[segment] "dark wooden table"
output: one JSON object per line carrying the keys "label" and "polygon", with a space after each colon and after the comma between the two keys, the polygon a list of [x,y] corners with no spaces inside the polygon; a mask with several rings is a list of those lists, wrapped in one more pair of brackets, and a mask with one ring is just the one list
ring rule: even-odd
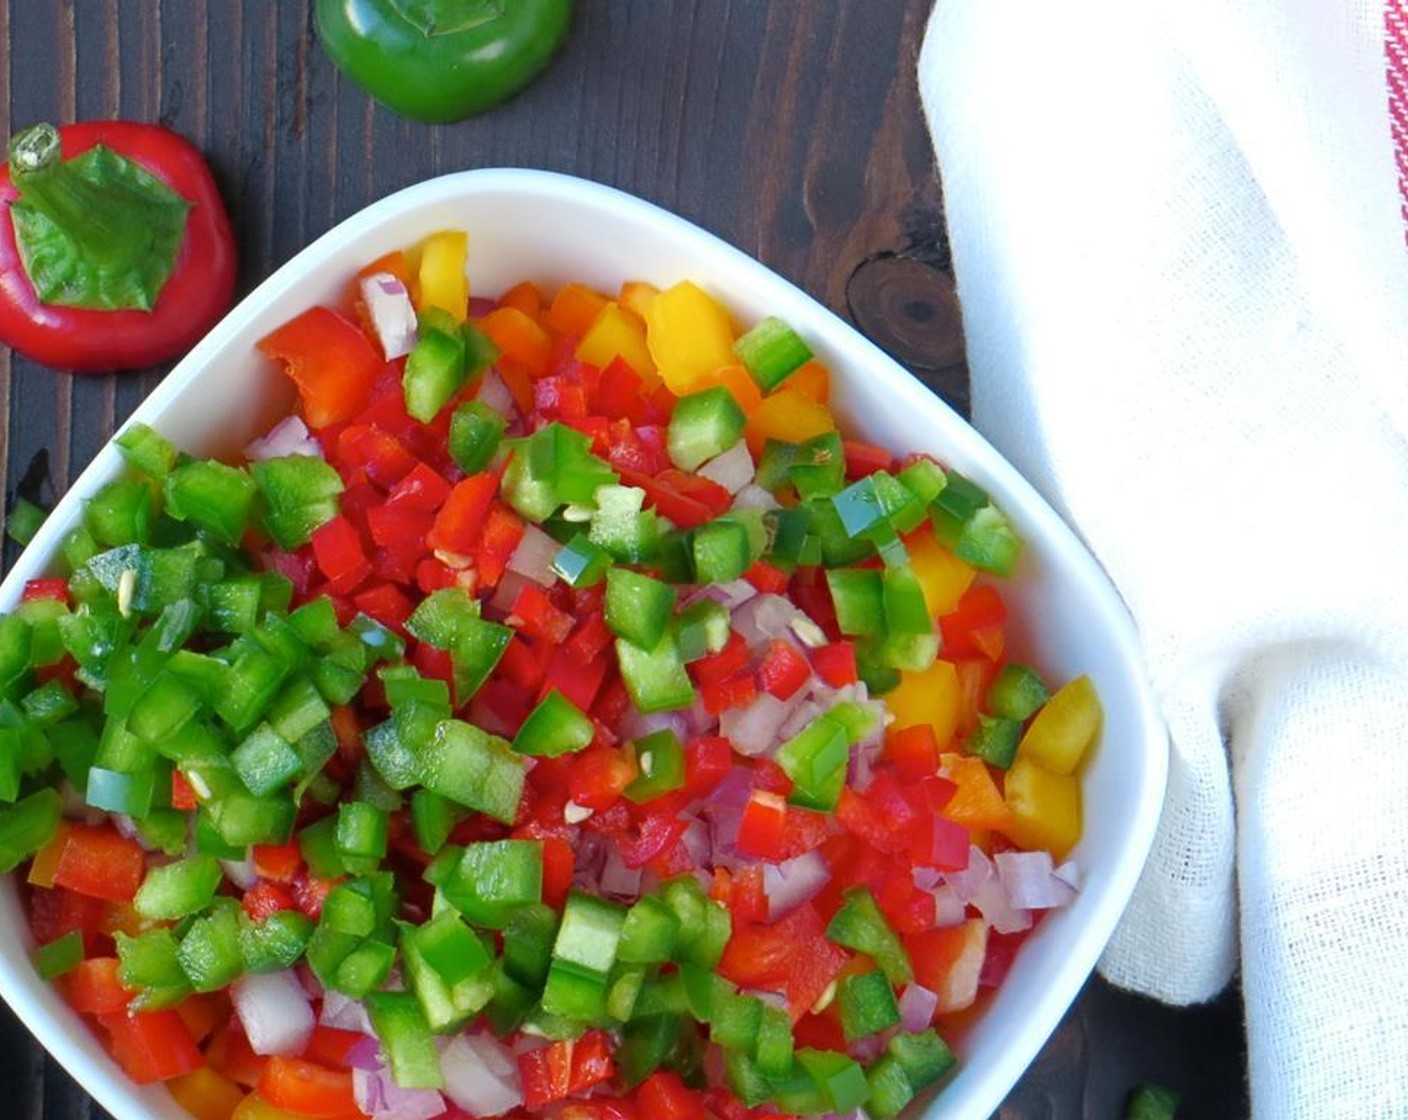
{"label": "dark wooden table", "polygon": [[[160,122],[187,135],[208,154],[230,207],[242,252],[241,295],[320,233],[376,198],[429,176],[469,167],[515,165],[566,171],[612,184],[676,211],[753,254],[856,324],[961,411],[967,407],[967,373],[943,223],[941,194],[917,99],[913,69],[930,0],[581,0],[569,45],[543,78],[511,103],[468,122],[436,129],[398,118],[337,74],[318,45],[308,0],[0,0],[0,117],[8,132],[33,122],[119,117]],[[1093,981],[999,1114],[1006,1120],[1119,1117],[1130,1086],[1151,1078],[1182,1089],[1184,1116],[1234,1118],[1246,1114],[1245,1059],[1236,991],[1207,1007],[1175,1012]],[[166,371],[85,378],[53,373],[0,351],[0,490],[53,500]],[[0,1008],[0,1079],[10,1116],[76,1117],[99,1111],[8,1011]]]}

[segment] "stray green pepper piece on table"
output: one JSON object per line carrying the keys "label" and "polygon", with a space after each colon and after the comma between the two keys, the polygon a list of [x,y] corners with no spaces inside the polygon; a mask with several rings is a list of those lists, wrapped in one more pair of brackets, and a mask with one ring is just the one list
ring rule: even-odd
{"label": "stray green pepper piece on table", "polygon": [[572,0],[518,0],[508,5],[499,0],[316,0],[315,15],[320,41],[335,64],[376,98],[403,115],[430,123],[445,123],[469,117],[506,100],[534,79],[552,58],[567,34],[572,14]]}

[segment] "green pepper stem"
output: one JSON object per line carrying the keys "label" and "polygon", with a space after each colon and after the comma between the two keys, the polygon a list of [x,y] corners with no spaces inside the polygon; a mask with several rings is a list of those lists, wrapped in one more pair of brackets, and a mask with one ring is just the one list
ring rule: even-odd
{"label": "green pepper stem", "polygon": [[81,256],[97,267],[114,268],[133,263],[151,249],[150,204],[120,187],[106,188],[73,172],[63,160],[60,134],[56,127],[46,122],[31,126],[12,136],[8,150],[10,175],[25,206],[44,215],[68,237]]}

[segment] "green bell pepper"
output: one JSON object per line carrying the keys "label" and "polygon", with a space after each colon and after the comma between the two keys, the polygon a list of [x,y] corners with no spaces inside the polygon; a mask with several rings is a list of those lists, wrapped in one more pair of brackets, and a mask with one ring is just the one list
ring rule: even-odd
{"label": "green bell pepper", "polygon": [[507,5],[498,0],[316,0],[315,14],[319,38],[333,62],[377,99],[403,115],[430,123],[447,123],[480,113],[514,95],[542,71],[565,39],[571,20],[572,0],[521,0]]}

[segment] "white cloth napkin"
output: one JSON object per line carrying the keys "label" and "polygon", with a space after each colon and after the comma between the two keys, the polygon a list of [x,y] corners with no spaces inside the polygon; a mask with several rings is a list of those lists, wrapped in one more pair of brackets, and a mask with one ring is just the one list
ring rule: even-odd
{"label": "white cloth napkin", "polygon": [[1212,998],[1240,966],[1247,1015],[1253,1106],[1257,1117],[1408,1117],[1408,303],[1404,208],[1408,131],[1408,16],[1403,1],[1313,0],[1071,0],[1063,5],[1000,0],[937,0],[919,63],[920,86],[937,153],[967,339],[976,424],[1081,532],[1131,607],[1172,742],[1170,785],[1151,860],[1101,968],[1113,982],[1179,1004]]}

